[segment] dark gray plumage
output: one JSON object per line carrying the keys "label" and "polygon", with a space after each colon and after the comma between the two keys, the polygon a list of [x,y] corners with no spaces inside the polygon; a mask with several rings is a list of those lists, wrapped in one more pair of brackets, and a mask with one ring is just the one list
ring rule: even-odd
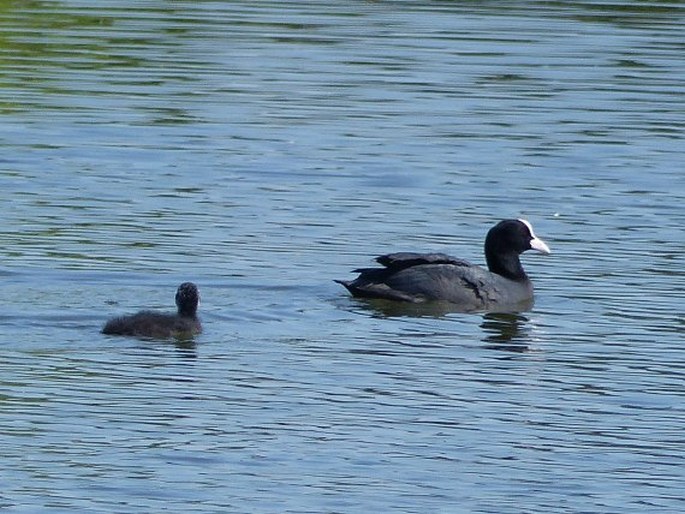
{"label": "dark gray plumage", "polygon": [[144,310],[132,315],[113,318],[106,323],[102,330],[103,334],[140,337],[147,338],[163,339],[173,337],[187,337],[198,334],[203,330],[197,314],[197,309],[199,302],[199,292],[197,286],[189,281],[179,285],[175,299],[179,311],[175,314]]}
{"label": "dark gray plumage", "polygon": [[381,256],[375,259],[385,267],[354,270],[361,274],[353,281],[335,280],[350,291],[353,296],[412,302],[446,301],[454,304],[463,311],[495,310],[533,300],[533,287],[520,262],[519,255],[527,250],[532,249],[549,254],[550,250],[544,242],[536,237],[530,224],[524,220],[503,220],[489,230],[485,243],[485,253],[488,270],[465,261],[443,254],[396,253]]}

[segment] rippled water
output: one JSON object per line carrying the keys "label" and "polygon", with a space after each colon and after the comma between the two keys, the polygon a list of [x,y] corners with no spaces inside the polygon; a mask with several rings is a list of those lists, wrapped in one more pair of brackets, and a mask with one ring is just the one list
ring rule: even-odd
{"label": "rippled water", "polygon": [[[0,413],[0,506],[6,512],[422,512],[681,512],[685,506],[685,377],[684,248],[685,10],[680,2],[287,2],[74,2],[7,2],[1,5],[0,199],[2,206]],[[472,315],[358,302],[331,281],[391,250],[443,251],[480,263],[484,233],[499,218],[528,217],[553,250],[552,256],[525,255],[524,263],[536,286],[536,306],[525,313]],[[155,342],[103,336],[98,332],[107,317],[143,308],[172,308],[175,286],[187,279],[199,283],[205,332],[193,342]]]}

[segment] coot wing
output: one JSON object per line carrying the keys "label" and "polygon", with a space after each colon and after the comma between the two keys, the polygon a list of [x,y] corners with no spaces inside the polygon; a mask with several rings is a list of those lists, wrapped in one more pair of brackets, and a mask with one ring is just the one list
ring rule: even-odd
{"label": "coot wing", "polygon": [[481,309],[489,304],[497,286],[488,279],[491,274],[478,266],[468,266],[458,259],[457,263],[416,265],[404,268],[376,268],[359,270],[360,274],[354,281],[340,281],[354,296],[406,301],[417,303],[434,300],[442,300],[457,304],[465,311]]}
{"label": "coot wing", "polygon": [[450,256],[442,253],[430,253],[398,252],[379,256],[375,260],[379,263],[388,268],[397,271],[415,266],[429,264],[450,264],[460,266],[472,266],[468,261]]}
{"label": "coot wing", "polygon": [[415,302],[435,300],[442,300],[461,305],[464,310],[473,310],[482,308],[489,303],[489,297],[493,291],[493,285],[487,280],[488,272],[477,266],[464,266],[461,261],[457,266],[453,263],[424,265],[406,268],[390,275],[385,278],[383,285],[393,291],[409,297]]}

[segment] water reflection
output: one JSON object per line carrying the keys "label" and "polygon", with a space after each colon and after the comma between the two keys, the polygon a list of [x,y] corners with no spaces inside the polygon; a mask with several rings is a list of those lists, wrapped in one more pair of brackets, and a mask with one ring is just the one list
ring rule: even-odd
{"label": "water reflection", "polygon": [[[466,309],[458,304],[444,301],[437,301],[422,303],[416,303],[377,299],[354,298],[350,300],[363,310],[371,313],[375,316],[382,317],[441,317],[453,313],[462,313],[467,314],[471,313],[482,312]],[[485,314],[485,316],[494,315],[515,316],[519,313],[530,310],[534,303],[532,299],[505,307],[501,310],[494,309]]]}
{"label": "water reflection", "polygon": [[376,299],[354,299],[350,300],[355,303],[355,305],[377,317],[442,317],[449,313],[460,312],[464,311],[453,303],[436,301],[437,302],[416,303],[404,302]]}
{"label": "water reflection", "polygon": [[195,359],[198,357],[197,350],[197,345],[196,341],[192,338],[175,338],[173,342],[179,356],[180,357],[188,359]]}
{"label": "water reflection", "polygon": [[[670,512],[682,511],[682,438],[685,322],[682,306],[683,173],[674,164],[683,153],[683,2],[507,2],[401,1],[346,4],[326,2],[107,2],[26,0],[0,3],[0,52],[3,56],[0,199],[4,203],[2,265],[3,309],[0,313],[2,462],[14,472],[4,474],[1,505],[42,512],[47,501],[66,511],[110,511],[126,497],[131,514],[177,507],[179,511],[345,511],[440,512],[458,504],[468,512],[547,512],[550,504],[564,504],[568,511],[642,513],[649,504]],[[356,301],[328,281],[379,248],[445,250],[481,261],[482,222],[519,214],[534,219],[540,233],[553,234],[559,258],[530,260],[542,308],[527,312],[461,314],[454,305]],[[208,289],[208,332],[195,341],[110,339],[97,334],[101,323],[132,287],[154,291],[190,273]],[[135,298],[121,305],[162,304],[164,298]]]}
{"label": "water reflection", "polygon": [[[198,344],[195,338],[191,336],[187,336],[171,337],[167,339],[160,339],[145,337],[121,337],[117,336],[110,339],[115,340],[122,340],[122,346],[124,344],[123,340],[128,340],[133,344],[132,351],[147,354],[149,352],[158,357],[162,355],[173,355],[183,360],[193,360],[198,359]],[[109,338],[111,336],[104,336]]]}
{"label": "water reflection", "polygon": [[528,318],[520,313],[485,313],[481,325],[484,333],[483,342],[485,342],[487,348],[515,352],[525,352],[529,351],[528,341],[530,340],[529,335]]}

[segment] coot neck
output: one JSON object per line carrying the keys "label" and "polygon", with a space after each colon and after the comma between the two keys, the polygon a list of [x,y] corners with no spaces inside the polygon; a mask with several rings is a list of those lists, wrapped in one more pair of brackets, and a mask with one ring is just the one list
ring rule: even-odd
{"label": "coot neck", "polygon": [[511,280],[518,281],[527,281],[528,278],[521,264],[519,255],[516,251],[496,252],[486,245],[485,252],[486,260],[488,268],[491,272],[499,275]]}
{"label": "coot neck", "polygon": [[178,315],[182,317],[195,318],[197,314],[197,304],[179,304],[178,307]]}

